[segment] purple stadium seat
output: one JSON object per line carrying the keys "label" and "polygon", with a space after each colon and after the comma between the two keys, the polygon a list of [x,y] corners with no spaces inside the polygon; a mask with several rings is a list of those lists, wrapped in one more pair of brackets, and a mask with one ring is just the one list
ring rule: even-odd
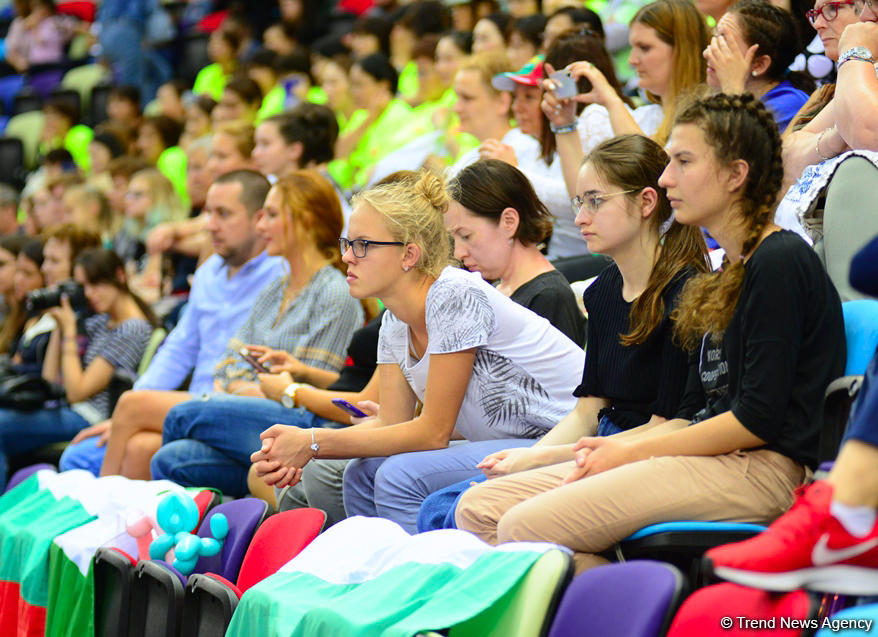
{"label": "purple stadium seat", "polygon": [[643,560],[607,565],[592,569],[576,577],[565,592],[547,637],[656,637],[664,634],[677,608],[685,595],[686,583],[682,574],[672,565],[660,562]]}
{"label": "purple stadium seat", "polygon": [[10,478],[5,489],[4,493],[9,491],[24,481],[39,470],[50,470],[57,473],[56,467],[47,463],[41,463],[28,466],[21,469],[14,473]]}
{"label": "purple stadium seat", "polygon": [[237,579],[244,556],[255,532],[269,514],[267,502],[254,498],[243,498],[224,503],[210,511],[199,527],[198,533],[199,537],[210,537],[210,518],[216,513],[223,513],[227,518],[229,525],[229,533],[224,542],[220,554],[212,557],[201,557],[195,566],[193,573],[213,572],[233,581]]}

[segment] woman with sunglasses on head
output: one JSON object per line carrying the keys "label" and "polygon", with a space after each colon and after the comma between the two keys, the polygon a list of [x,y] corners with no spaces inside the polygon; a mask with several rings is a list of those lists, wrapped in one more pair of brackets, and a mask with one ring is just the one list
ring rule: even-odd
{"label": "woman with sunglasses on head", "polygon": [[[486,456],[478,466],[489,479],[573,459],[574,443],[582,436],[626,435],[658,425],[678,413],[690,367],[686,352],[674,343],[670,316],[682,287],[693,274],[707,271],[704,242],[697,230],[672,221],[672,209],[658,181],[668,157],[658,144],[640,135],[625,135],[603,142],[588,156],[579,174],[575,204],[579,211],[575,220],[590,250],[612,257],[613,261],[587,290],[583,299],[589,316],[586,358],[581,383],[573,393],[578,399],[574,409],[531,448],[509,448]],[[453,525],[447,515],[454,497],[441,504],[435,500],[425,502],[419,521],[420,530]],[[469,485],[458,485],[457,494]]]}
{"label": "woman with sunglasses on head", "polygon": [[[843,301],[862,298],[863,294],[849,286],[848,275],[851,259],[878,230],[878,217],[874,213],[873,197],[878,175],[878,159],[874,153],[878,148],[878,85],[874,56],[878,54],[878,6],[871,0],[854,0],[853,9],[860,21],[846,26],[838,41],[839,59],[837,84],[833,98],[809,123],[784,139],[785,184],[791,184],[777,210],[776,217],[778,225],[796,232],[813,244]],[[846,9],[839,7],[836,21]]]}
{"label": "woman with sunglasses on head", "polygon": [[698,275],[687,282],[673,315],[676,337],[698,357],[683,403],[685,407],[677,417],[646,432],[625,437],[583,438],[577,444],[576,460],[480,484],[465,494],[456,512],[457,524],[491,543],[534,540],[557,542],[573,549],[577,572],[606,562],[598,555],[643,526],[674,520],[718,520],[765,523],[783,513],[791,504],[793,491],[816,465],[820,424],[815,420],[826,385],[844,370],[845,353],[843,320],[838,296],[813,252],[794,234],[781,231],[772,221],[772,210],[783,175],[779,135],[772,116],[753,95],[729,96],[719,94],[692,103],[679,111],[667,146],[671,160],[659,181],[667,190],[677,221],[694,229],[704,226],[726,251],[723,271]]}
{"label": "woman with sunglasses on head", "polygon": [[484,454],[517,444],[526,444],[549,429],[572,405],[569,370],[582,366],[583,350],[542,318],[525,309],[485,282],[480,275],[449,267],[450,244],[443,216],[449,201],[441,179],[423,172],[416,182],[379,185],[357,196],[349,227],[349,237],[341,240],[351,294],[357,298],[378,297],[387,306],[379,336],[378,359],[380,409],[376,418],[342,430],[310,430],[276,425],[262,433],[263,447],[251,456],[267,483],[281,487],[298,481],[304,466],[314,458],[356,458],[345,469],[343,492],[346,513],[387,517],[414,533],[419,504],[431,492],[467,477]]}

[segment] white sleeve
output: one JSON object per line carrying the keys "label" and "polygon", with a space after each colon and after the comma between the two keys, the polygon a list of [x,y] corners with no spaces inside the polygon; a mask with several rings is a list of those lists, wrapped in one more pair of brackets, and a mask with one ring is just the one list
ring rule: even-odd
{"label": "white sleeve", "polygon": [[495,318],[494,309],[486,293],[478,285],[464,277],[440,278],[431,286],[426,305],[426,323],[428,335],[428,351],[432,354],[439,354],[457,352],[486,345],[495,328]]}

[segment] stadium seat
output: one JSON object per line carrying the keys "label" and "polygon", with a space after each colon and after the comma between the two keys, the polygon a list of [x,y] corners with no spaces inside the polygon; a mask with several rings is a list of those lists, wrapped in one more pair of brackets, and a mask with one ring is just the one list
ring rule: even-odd
{"label": "stadium seat", "polygon": [[[146,607],[146,599],[142,596],[145,585],[170,586],[172,594],[174,585],[165,581],[154,584],[152,579],[146,581],[141,573],[150,572],[151,566],[135,571],[140,564],[136,558],[116,547],[101,547],[96,550],[93,564],[94,580],[94,616],[96,637],[155,635],[159,633],[143,633],[145,629],[141,617]],[[199,511],[199,520],[205,519],[218,503],[219,495],[211,490],[205,489],[197,493],[193,498]],[[140,580],[144,580],[143,586],[134,586]],[[154,604],[167,603],[162,600],[155,600]],[[177,572],[171,567],[167,567],[169,572]],[[179,619],[174,625],[179,626]]]}
{"label": "stadium seat", "polygon": [[[847,637],[867,637],[874,632],[874,628],[878,623],[878,604],[872,603],[844,609],[829,616],[828,626],[821,624],[821,629],[816,633],[816,637],[836,637],[840,635]],[[848,621],[850,626],[860,626],[861,629],[851,627],[844,629],[841,633],[838,627],[843,621]],[[868,628],[863,623],[869,621]]]}
{"label": "stadium seat", "polygon": [[24,146],[22,140],[16,137],[2,137],[0,140],[0,182],[4,182],[12,185],[15,187],[23,187],[27,173],[23,167],[24,163]]}
{"label": "stadium seat", "polygon": [[79,92],[73,89],[66,89],[60,86],[52,91],[49,97],[52,99],[62,100],[72,106],[81,119],[82,118],[81,99]]}
{"label": "stadium seat", "polygon": [[684,576],[672,565],[655,561],[634,561],[621,564],[613,564],[591,569],[576,577],[565,592],[547,637],[657,637],[664,635],[677,609],[687,593],[687,584]]}
{"label": "stadium seat", "polygon": [[13,108],[13,102],[14,98],[25,85],[25,77],[22,75],[9,75],[0,78],[0,104],[2,104],[2,109],[4,113],[11,113]]}
{"label": "stadium seat", "polygon": [[249,588],[275,572],[305,548],[321,531],[325,522],[325,513],[317,509],[305,508],[282,512],[268,518],[255,533],[241,565],[236,584],[228,579],[214,573],[194,574],[188,578],[183,606],[182,635],[205,637],[224,633],[241,596]]}
{"label": "stadium seat", "polygon": [[160,560],[141,560],[133,569],[131,592],[129,637],[176,637],[180,634],[179,630],[182,611],[184,584],[186,578],[169,564]]}
{"label": "stadium seat", "polygon": [[[101,64],[88,64],[71,69],[62,77],[61,88],[78,91],[80,98],[82,116],[91,115],[91,99],[93,89],[109,78],[109,71]],[[101,122],[92,120],[88,122],[93,127]]]}
{"label": "stadium seat", "polygon": [[204,33],[194,33],[186,36],[183,43],[183,48],[180,67],[178,71],[179,76],[183,78],[189,84],[193,83],[199,71],[210,63],[210,59],[207,50],[207,46],[209,35]]}
{"label": "stadium seat", "polygon": [[845,372],[846,376],[864,374],[866,369],[878,346],[878,300],[865,299],[861,300],[848,301],[842,304],[844,318],[847,347],[847,360]]}
{"label": "stadium seat", "polygon": [[11,114],[13,116],[32,111],[37,111],[42,108],[43,100],[39,95],[27,90],[21,90],[13,99]]}
{"label": "stadium seat", "polygon": [[89,119],[93,127],[107,119],[107,106],[109,99],[110,92],[112,91],[112,85],[104,84],[97,84],[91,90],[91,95],[89,101]]}
{"label": "stadium seat", "polygon": [[[724,583],[704,588],[695,592],[685,601],[674,618],[667,637],[727,637],[731,636],[750,637],[789,637],[813,634],[813,629],[789,628],[793,620],[810,623],[817,621],[820,606],[817,598],[801,590],[788,593],[772,593],[729,583]],[[741,619],[754,620],[764,620],[764,624],[744,624]]]}
{"label": "stadium seat", "polygon": [[5,136],[18,138],[22,141],[23,149],[24,168],[28,170],[35,168],[40,135],[44,124],[44,114],[39,110],[35,110],[18,114],[11,117],[7,124],[5,131]]}
{"label": "stadium seat", "polygon": [[10,478],[7,483],[4,493],[9,491],[23,482],[32,475],[38,471],[43,470],[57,471],[56,466],[46,463],[39,463],[21,469],[15,472]]}
{"label": "stadium seat", "polygon": [[610,261],[607,257],[600,255],[588,254],[577,256],[558,258],[552,262],[556,269],[563,274],[569,283],[586,280],[596,276],[609,265]]}

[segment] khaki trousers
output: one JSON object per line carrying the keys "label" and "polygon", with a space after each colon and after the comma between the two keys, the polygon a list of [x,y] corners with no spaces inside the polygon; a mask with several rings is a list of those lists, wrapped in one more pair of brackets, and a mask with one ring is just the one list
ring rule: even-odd
{"label": "khaki trousers", "polygon": [[563,486],[558,486],[574,465],[572,461],[489,480],[466,491],[456,510],[457,528],[470,530],[491,545],[511,541],[549,541],[573,549],[577,573],[607,561],[597,555],[639,529],[652,524],[677,520],[690,520],[769,523],[790,508],[794,488],[803,482],[806,471],[801,465],[774,451],[758,450],[705,457],[692,456],[658,457],[625,465]]}

